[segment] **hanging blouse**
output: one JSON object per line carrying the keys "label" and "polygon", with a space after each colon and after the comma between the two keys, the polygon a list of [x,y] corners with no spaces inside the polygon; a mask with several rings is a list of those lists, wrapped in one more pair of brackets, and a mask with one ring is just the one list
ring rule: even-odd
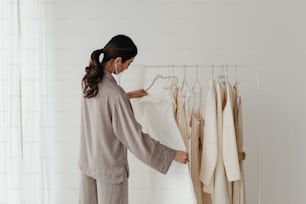
{"label": "hanging blouse", "polygon": [[[137,168],[142,168],[142,170],[139,169],[142,173],[143,177],[135,177],[129,181],[131,186],[130,191],[131,195],[137,196],[137,193],[134,193],[134,187],[140,191],[137,192],[145,192],[146,196],[145,200],[139,200],[139,198],[131,196],[131,203],[136,204],[157,204],[155,203],[164,204],[174,203],[183,204],[196,204],[194,197],[194,192],[188,166],[173,162],[166,176],[144,166]],[[149,94],[148,96],[138,99],[133,100],[134,109],[140,110],[136,115],[138,119],[142,117],[142,121],[138,121],[143,125],[143,130],[162,143],[172,148],[180,150],[186,150],[186,148],[175,120],[173,111],[175,104],[172,96],[168,92],[158,95],[153,95]],[[137,114],[142,114],[140,117]],[[143,182],[148,182],[148,185]],[[149,172],[145,174],[143,172]]]}

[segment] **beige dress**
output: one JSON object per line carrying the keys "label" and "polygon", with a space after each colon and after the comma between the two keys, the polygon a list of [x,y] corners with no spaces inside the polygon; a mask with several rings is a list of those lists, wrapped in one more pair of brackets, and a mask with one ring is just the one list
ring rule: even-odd
{"label": "beige dress", "polygon": [[[243,152],[243,133],[242,112],[242,107],[241,96],[238,95],[238,86],[236,83],[233,88],[233,103],[234,107],[233,109],[236,133],[237,147],[238,152],[241,153]],[[244,169],[243,164],[243,159],[238,162],[240,163],[241,179],[233,182],[233,204],[246,204],[245,187]]]}
{"label": "beige dress", "polygon": [[[142,132],[142,128],[136,120],[128,97],[125,92],[116,82],[112,75],[105,71],[105,75],[102,81],[99,85],[99,92],[97,96],[92,98],[82,98],[81,105],[81,129],[79,155],[78,166],[82,173],[81,179],[80,196],[79,204],[91,204],[90,200],[96,200],[100,204],[109,204],[128,203],[127,193],[127,179],[129,175],[128,170],[127,149],[140,160],[149,166],[162,173],[166,174],[175,156],[175,150],[172,149],[151,138],[149,135]],[[113,195],[111,201],[108,201],[103,192]],[[93,189],[89,194],[86,189]],[[98,204],[93,201],[92,204]]]}
{"label": "beige dress", "polygon": [[203,191],[203,185],[200,179],[200,168],[202,152],[202,146],[204,135],[204,120],[200,112],[198,111],[197,111],[192,114],[191,123],[192,130],[191,133],[191,150],[190,161],[191,165],[190,169],[195,193],[195,196],[198,204],[209,204],[211,203],[211,199],[210,194],[207,193]]}

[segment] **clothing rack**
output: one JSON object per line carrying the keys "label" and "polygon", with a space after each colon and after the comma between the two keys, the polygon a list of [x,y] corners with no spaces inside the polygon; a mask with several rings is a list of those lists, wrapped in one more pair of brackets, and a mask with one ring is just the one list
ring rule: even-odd
{"label": "clothing rack", "polygon": [[253,67],[249,65],[231,64],[165,64],[154,64],[156,65],[150,64],[133,64],[132,67],[143,68],[161,68],[182,69],[188,69],[192,68],[199,69],[210,69],[212,74],[212,78],[214,78],[215,70],[220,70],[221,68],[221,73],[226,74],[226,75],[230,74],[230,70],[234,70],[236,73],[240,70],[238,69],[243,69],[248,70],[248,71],[253,73],[256,77],[257,85],[258,107],[257,114],[257,154],[258,162],[257,160],[258,167],[257,171],[258,171],[258,204],[261,204],[261,174],[260,167],[261,169],[260,158],[261,158],[260,151],[260,144],[261,140],[260,136],[261,128],[261,112],[260,95],[261,97],[260,88],[260,76],[258,71]]}
{"label": "clothing rack", "polygon": [[179,64],[180,65],[172,64],[157,64],[153,65],[147,64],[134,64],[131,66],[135,67],[150,68],[194,68],[209,69],[213,69],[211,70],[218,69],[222,69],[222,71],[227,69],[231,69],[235,68],[236,70],[241,69],[247,69],[253,72],[255,72],[259,79],[259,73],[252,67],[248,65],[230,64],[183,64],[185,65]]}
{"label": "clothing rack", "polygon": [[257,81],[257,88],[258,92],[257,93],[259,97],[260,95],[260,79],[259,72],[253,68],[254,67],[248,65],[232,64],[186,64],[182,65],[182,64],[177,65],[173,64],[157,64],[153,65],[147,64],[133,64],[132,67],[145,68],[174,68],[178,69],[178,68],[182,69],[186,68],[194,68],[199,69],[197,68],[204,69],[211,69],[212,71],[212,76],[214,76],[214,71],[217,69],[221,69],[221,72],[224,73],[228,74],[229,69],[235,69],[235,72],[238,72],[238,69],[244,69],[248,70],[256,75]]}
{"label": "clothing rack", "polygon": [[229,69],[235,69],[235,72],[238,72],[238,69],[245,69],[249,71],[254,73],[256,75],[257,83],[257,96],[260,97],[260,77],[259,72],[249,65],[231,64],[186,64],[182,65],[182,64],[177,65],[173,64],[158,64],[153,65],[147,64],[133,64],[132,67],[145,68],[171,68],[175,69],[194,68],[199,69],[197,68],[204,69],[211,69],[212,73],[212,76],[214,76],[214,71],[217,69],[221,69],[221,72],[224,73],[228,74]]}

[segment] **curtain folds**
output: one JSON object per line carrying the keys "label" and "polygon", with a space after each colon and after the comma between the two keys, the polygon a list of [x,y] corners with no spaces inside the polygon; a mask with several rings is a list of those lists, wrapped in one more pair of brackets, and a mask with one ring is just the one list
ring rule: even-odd
{"label": "curtain folds", "polygon": [[0,152],[0,170],[1,174],[0,181],[0,203],[18,204],[25,203],[33,203],[50,204],[50,192],[51,188],[50,184],[51,152],[51,146],[49,134],[49,114],[47,81],[47,71],[46,56],[44,2],[37,0],[18,1],[6,0],[1,0],[1,10],[0,14],[1,22],[1,46],[0,65],[1,69],[0,74],[1,85],[0,122],[1,134],[0,139],[1,143]]}

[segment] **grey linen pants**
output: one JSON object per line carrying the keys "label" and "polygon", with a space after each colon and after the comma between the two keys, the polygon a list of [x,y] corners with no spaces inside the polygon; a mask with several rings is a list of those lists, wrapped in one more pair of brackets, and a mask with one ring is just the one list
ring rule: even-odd
{"label": "grey linen pants", "polygon": [[127,179],[122,183],[116,184],[104,182],[97,180],[82,173],[81,172],[81,177],[79,189],[79,204],[128,204],[128,179]]}

